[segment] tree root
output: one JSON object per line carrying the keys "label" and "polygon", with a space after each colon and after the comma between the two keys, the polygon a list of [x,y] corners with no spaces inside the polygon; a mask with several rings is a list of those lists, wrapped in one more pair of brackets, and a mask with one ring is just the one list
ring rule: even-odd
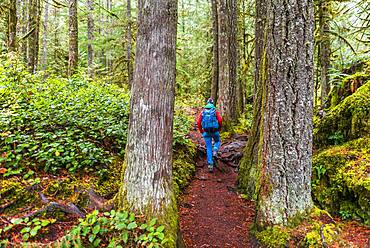
{"label": "tree root", "polygon": [[72,203],[64,204],[52,201],[51,203],[42,193],[39,193],[42,202],[46,204],[48,204],[47,205],[38,210],[31,212],[22,217],[33,217],[38,215],[44,212],[55,212],[56,210],[60,210],[65,213],[69,214],[73,214],[79,217],[85,217],[85,215],[77,206]]}

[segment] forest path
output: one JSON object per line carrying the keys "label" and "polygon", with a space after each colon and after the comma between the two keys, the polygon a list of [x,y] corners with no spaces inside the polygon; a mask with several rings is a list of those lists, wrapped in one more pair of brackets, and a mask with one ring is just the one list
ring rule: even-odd
{"label": "forest path", "polygon": [[[183,194],[180,201],[180,226],[184,241],[187,248],[204,247],[218,247],[222,248],[235,247],[235,248],[258,247],[249,235],[249,230],[253,223],[255,212],[255,206],[253,202],[242,199],[236,191],[236,186],[237,173],[234,168],[219,161],[217,166],[212,174],[208,171],[206,159],[205,155],[201,155],[196,162],[197,167],[195,177]],[[202,136],[199,132],[194,130],[190,133],[190,137],[200,150],[205,146]],[[233,142],[222,142],[221,150],[227,146],[233,145]]]}

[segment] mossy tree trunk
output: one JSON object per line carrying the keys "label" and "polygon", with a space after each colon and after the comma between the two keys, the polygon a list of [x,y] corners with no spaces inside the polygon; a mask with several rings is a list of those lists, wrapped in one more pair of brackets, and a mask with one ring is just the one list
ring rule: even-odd
{"label": "mossy tree trunk", "polygon": [[8,19],[8,26],[7,39],[8,47],[9,51],[16,51],[16,36],[17,16],[17,5],[16,0],[10,0],[9,4]]}
{"label": "mossy tree trunk", "polygon": [[29,0],[29,4],[28,9],[29,7],[28,16],[28,29],[30,33],[28,37],[27,55],[28,55],[27,65],[29,69],[30,72],[34,73],[36,70],[38,64],[39,46],[39,39],[40,11],[40,0]]}
{"label": "mossy tree trunk", "polygon": [[68,75],[70,76],[74,74],[76,72],[78,64],[78,24],[77,9],[78,11],[77,4],[77,0],[69,0],[69,50],[68,71]]}
{"label": "mossy tree trunk", "polygon": [[[265,12],[265,20],[262,47],[257,48],[256,53],[260,53],[259,62],[256,66],[258,73],[256,104],[261,104],[261,108],[255,112],[255,118],[261,118],[259,127],[256,126],[258,119],[254,123],[256,137],[253,137],[258,154],[257,158],[252,153],[252,165],[257,162],[255,190],[257,194],[257,210],[256,223],[261,228],[276,224],[286,225],[293,217],[302,214],[311,209],[312,205],[311,195],[312,139],[313,81],[313,4],[311,0],[265,0],[259,11]],[[257,100],[261,93],[261,101]]]}
{"label": "mossy tree trunk", "polygon": [[256,181],[258,177],[258,155],[260,151],[260,134],[262,126],[262,115],[261,117],[263,87],[266,83],[266,55],[264,52],[266,49],[267,38],[266,15],[266,0],[261,0],[256,2],[255,37],[255,79],[254,84],[253,123],[250,135],[245,149],[244,150],[244,155],[240,164],[240,169],[238,177],[238,188],[250,198],[256,198]]}
{"label": "mossy tree trunk", "polygon": [[318,47],[319,55],[318,53],[320,68],[320,73],[321,95],[321,105],[323,109],[327,107],[326,104],[327,97],[330,90],[330,86],[329,82],[330,78],[329,76],[330,60],[331,51],[330,36],[329,34],[330,30],[330,16],[331,0],[319,0],[318,4],[319,34],[318,41],[319,49]]}
{"label": "mossy tree trunk", "polygon": [[176,36],[177,14],[177,0],[159,0],[155,1],[145,0],[138,0],[138,30],[134,78],[131,90],[131,102],[126,161],[122,184],[118,196],[119,208],[127,208],[145,214],[147,218],[156,217],[166,226],[172,237],[176,236],[177,224],[177,212],[172,179],[172,151],[173,129],[174,96],[176,67]]}
{"label": "mossy tree trunk", "polygon": [[237,22],[237,7],[236,0],[218,0],[217,4],[218,12],[217,11],[218,19],[218,58],[219,72],[218,81],[219,79],[217,104],[223,119],[223,126],[227,129],[233,121],[235,121],[237,117],[237,112],[238,94],[236,94],[236,86],[237,82],[236,78],[237,64],[237,46],[236,42]]}

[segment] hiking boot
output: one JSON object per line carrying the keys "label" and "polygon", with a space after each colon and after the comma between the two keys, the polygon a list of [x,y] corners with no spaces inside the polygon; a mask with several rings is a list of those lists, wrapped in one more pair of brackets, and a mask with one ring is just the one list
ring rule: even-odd
{"label": "hiking boot", "polygon": [[208,167],[210,173],[214,172],[213,171],[213,165],[211,164],[209,164]]}

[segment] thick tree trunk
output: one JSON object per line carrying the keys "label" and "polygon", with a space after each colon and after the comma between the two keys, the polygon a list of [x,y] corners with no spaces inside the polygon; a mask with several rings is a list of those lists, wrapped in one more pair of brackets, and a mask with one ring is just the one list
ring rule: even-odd
{"label": "thick tree trunk", "polygon": [[218,33],[218,13],[217,8],[218,10],[217,4],[217,0],[211,0],[212,14],[212,23],[213,43],[213,54],[212,73],[212,77],[211,96],[216,103],[217,101],[218,96],[219,76],[219,65],[218,38],[219,40]]}
{"label": "thick tree trunk", "polygon": [[88,42],[88,73],[90,78],[94,78],[94,70],[93,66],[94,56],[93,44],[94,40],[94,15],[93,17],[94,9],[94,5],[93,0],[87,0],[88,16],[87,24]]}
{"label": "thick tree trunk", "polygon": [[155,1],[145,0],[139,0],[138,5],[139,12],[138,17],[138,30],[134,79],[132,87],[128,142],[127,146],[126,165],[124,172],[124,177],[118,198],[120,207],[127,206],[144,214],[149,218],[155,216],[166,225],[170,233],[177,229],[177,213],[172,184],[172,150],[174,97],[176,66],[176,40],[177,0],[159,0]]}
{"label": "thick tree trunk", "polygon": [[238,177],[238,188],[251,198],[256,198],[256,185],[259,171],[258,168],[258,160],[260,149],[260,140],[262,121],[262,105],[263,89],[266,82],[266,64],[261,64],[266,62],[264,51],[266,51],[267,40],[266,3],[267,0],[256,1],[255,37],[255,79],[254,84],[253,123],[250,135],[240,165],[240,169]]}
{"label": "thick tree trunk", "polygon": [[49,13],[49,2],[46,1],[45,4],[45,9],[44,20],[43,27],[44,25],[43,36],[43,49],[42,60],[41,64],[42,64],[44,69],[46,69],[47,63],[47,37],[48,33]]}
{"label": "thick tree trunk", "polygon": [[260,134],[260,140],[259,167],[257,211],[256,222],[259,227],[264,227],[276,224],[288,224],[290,219],[311,209],[312,205],[310,179],[311,181],[312,133],[313,89],[313,4],[311,0],[266,0],[267,34],[267,47],[262,53],[262,66],[266,68],[266,84],[263,88],[262,101],[262,126],[263,130]]}
{"label": "thick tree trunk", "polygon": [[127,43],[127,52],[126,56],[127,62],[128,82],[129,87],[131,88],[132,83],[133,79],[133,75],[132,56],[132,36],[131,9],[131,0],[127,0],[127,10],[126,8],[127,14],[126,12],[127,20],[127,31],[126,35]]}
{"label": "thick tree trunk", "polygon": [[7,34],[8,40],[8,50],[11,51],[16,51],[16,37],[17,17],[17,5],[16,0],[10,0],[9,6],[8,19],[8,36]]}
{"label": "thick tree trunk", "polygon": [[78,28],[77,7],[77,0],[69,0],[69,50],[68,71],[68,75],[71,76],[76,72],[78,65]]}
{"label": "thick tree trunk", "polygon": [[326,107],[327,96],[330,90],[329,80],[330,80],[329,76],[330,58],[331,51],[330,38],[329,34],[330,28],[329,23],[330,19],[329,15],[330,1],[326,1],[320,0],[318,8],[319,16],[319,54],[320,68],[321,68],[320,72],[321,94],[321,105],[323,109]]}
{"label": "thick tree trunk", "polygon": [[218,25],[219,37],[218,41],[219,63],[219,79],[218,102],[218,106],[224,120],[224,127],[227,129],[237,116],[236,81],[236,60],[237,49],[236,42],[236,0],[232,0],[228,1],[224,0],[218,0]]}
{"label": "thick tree trunk", "polygon": [[29,69],[30,72],[34,73],[36,70],[38,62],[39,46],[39,38],[40,10],[40,0],[29,0],[28,22],[28,32],[32,32],[31,33],[28,37],[28,61],[27,65]]}

